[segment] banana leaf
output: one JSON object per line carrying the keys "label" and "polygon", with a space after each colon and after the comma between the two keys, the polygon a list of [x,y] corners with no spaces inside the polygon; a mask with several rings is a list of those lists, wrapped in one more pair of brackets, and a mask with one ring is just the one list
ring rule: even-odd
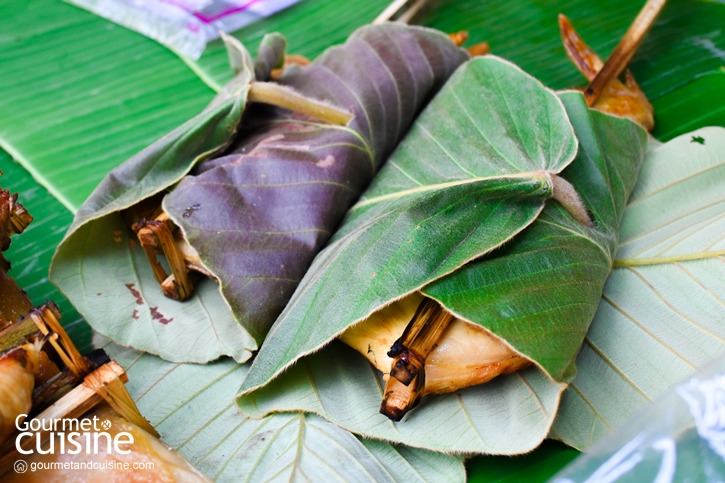
{"label": "banana leaf", "polygon": [[[237,44],[233,61],[240,73],[202,113],[111,172],[81,208],[56,255],[50,277],[96,330],[122,345],[135,347],[177,362],[206,362],[226,354],[241,362],[248,359],[286,303],[314,257],[351,204],[357,199],[426,101],[469,55],[442,34],[429,29],[391,24],[359,29],[344,46],[332,48],[308,67],[295,69],[278,82],[310,98],[324,100],[346,108],[355,116],[346,126],[329,125],[285,110],[258,106],[243,116],[248,88],[255,77],[264,79],[280,61],[284,44],[275,36],[267,37],[258,54],[257,71],[264,65],[267,71],[255,75],[249,55]],[[163,206],[216,282],[204,278],[190,300],[182,302],[164,298],[141,248],[129,236],[120,211],[167,189],[173,190],[163,198]],[[227,149],[239,128],[238,139]]]}
{"label": "banana leaf", "polygon": [[[530,451],[548,434],[562,392],[575,375],[574,361],[596,309],[616,251],[618,225],[642,160],[647,138],[644,130],[631,121],[588,110],[577,91],[557,95],[513,65],[493,57],[472,60],[460,69],[421,115],[412,130],[313,265],[261,348],[243,385],[239,403],[246,413],[257,416],[279,410],[317,411],[345,428],[364,435],[444,451],[514,454]],[[486,328],[535,363],[534,367],[488,384],[431,399],[395,425],[378,413],[380,380],[360,356],[338,343],[329,344],[338,334],[394,301],[418,290],[438,301],[455,316]],[[595,221],[592,229],[575,220],[552,196],[548,178],[558,173],[573,184]],[[457,430],[439,434],[444,419]]]}

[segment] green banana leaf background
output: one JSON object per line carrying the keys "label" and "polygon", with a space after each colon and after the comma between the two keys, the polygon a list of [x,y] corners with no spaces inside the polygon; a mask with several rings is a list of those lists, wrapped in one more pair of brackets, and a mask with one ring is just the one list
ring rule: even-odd
{"label": "green banana leaf background", "polygon": [[[54,250],[71,221],[73,213],[98,182],[112,168],[199,112],[232,76],[221,41],[213,43],[197,63],[181,59],[154,42],[68,4],[54,0],[12,1],[0,4],[0,143],[6,152],[0,154],[1,186],[21,193],[22,201],[36,218],[27,232],[15,240],[8,256],[15,266],[11,273],[37,304],[53,298],[65,313],[63,321],[82,352],[91,347],[91,332],[75,311],[47,281],[47,268]],[[725,125],[725,38],[720,30],[725,21],[725,4],[721,1],[670,1],[658,23],[633,62],[632,71],[655,106],[657,126],[654,136],[663,141],[706,125]],[[472,41],[489,41],[494,53],[513,61],[554,89],[581,85],[583,80],[566,58],[557,33],[556,13],[566,13],[585,40],[604,58],[610,52],[641,6],[635,2],[610,0],[598,2],[477,1],[467,0],[435,4],[415,22],[450,31],[469,29]],[[256,45],[264,34],[278,29],[287,36],[290,52],[314,56],[332,44],[341,42],[357,27],[372,20],[388,2],[379,0],[369,1],[304,0],[299,5],[234,34],[249,45]],[[575,451],[554,443],[547,443],[532,454],[514,458],[477,457],[468,464],[470,481],[543,481],[576,455]],[[587,414],[585,388],[565,393],[564,403],[576,407],[592,428],[594,439],[631,409],[612,405],[612,415]],[[603,355],[595,340],[579,357]],[[554,431],[562,436],[568,428],[556,421]],[[643,401],[661,389],[652,386]],[[155,424],[164,417],[148,416]],[[447,463],[455,475],[455,461]],[[235,391],[240,381],[230,383]]]}

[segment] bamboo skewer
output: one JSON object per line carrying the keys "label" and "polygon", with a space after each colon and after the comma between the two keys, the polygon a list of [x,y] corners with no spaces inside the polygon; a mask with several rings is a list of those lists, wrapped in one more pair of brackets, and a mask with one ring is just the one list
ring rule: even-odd
{"label": "bamboo skewer", "polygon": [[407,24],[412,20],[426,4],[427,0],[417,0],[414,4],[409,7],[396,21],[397,22]]}
{"label": "bamboo skewer", "polygon": [[372,22],[372,25],[376,25],[384,23],[388,21],[411,0],[394,0],[389,6],[385,8],[381,14]]}
{"label": "bamboo skewer", "polygon": [[[38,415],[35,419],[45,423],[47,428],[55,419],[70,419],[79,418],[104,399],[85,381],[73,389],[60,400]],[[10,469],[15,461],[24,458],[18,451],[16,444],[25,451],[32,449],[36,444],[36,438],[40,437],[44,444],[48,439],[47,432],[41,430],[33,433],[33,437],[26,437],[16,443],[16,437],[9,438],[0,449],[0,475]],[[128,381],[125,371],[115,361],[111,361],[92,372],[94,378],[98,378],[104,386],[116,380],[124,382]]]}
{"label": "bamboo skewer", "polygon": [[[183,301],[189,298],[193,292],[194,287],[189,275],[189,270],[183,255],[176,244],[169,224],[173,224],[166,213],[162,212],[159,216],[152,220],[142,220],[132,225],[134,230],[151,266],[156,279],[161,285],[164,295],[175,300]],[[168,274],[157,258],[157,248],[165,255],[173,274]]]}
{"label": "bamboo skewer", "polygon": [[666,0],[648,0],[639,14],[595,78],[585,90],[586,104],[591,107],[596,101],[610,80],[619,76],[633,57],[665,5]]}
{"label": "bamboo skewer", "polygon": [[390,376],[395,378],[407,387],[424,369],[425,361],[450,323],[454,320],[454,316],[441,307],[437,302],[426,297],[419,305],[414,315],[402,335],[393,345],[387,355],[393,358]]}

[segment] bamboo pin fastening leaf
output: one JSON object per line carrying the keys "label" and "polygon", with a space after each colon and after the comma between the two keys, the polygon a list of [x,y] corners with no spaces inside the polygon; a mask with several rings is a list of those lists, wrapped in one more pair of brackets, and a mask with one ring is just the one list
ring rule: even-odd
{"label": "bamboo pin fastening leaf", "polygon": [[[389,375],[398,380],[403,384],[407,386],[424,371],[425,361],[454,317],[434,300],[425,298],[419,305],[415,313],[401,336],[393,345],[387,356],[394,358]],[[418,384],[420,387],[422,378],[418,379]]]}
{"label": "bamboo pin fastening leaf", "polygon": [[596,101],[609,81],[620,75],[634,55],[665,5],[666,0],[648,0],[633,23],[597,75],[585,91],[587,105],[592,106]]}
{"label": "bamboo pin fastening leaf", "polygon": [[373,20],[372,25],[376,25],[384,23],[388,21],[399,11],[407,4],[408,4],[410,0],[395,0],[383,10],[380,15]]}

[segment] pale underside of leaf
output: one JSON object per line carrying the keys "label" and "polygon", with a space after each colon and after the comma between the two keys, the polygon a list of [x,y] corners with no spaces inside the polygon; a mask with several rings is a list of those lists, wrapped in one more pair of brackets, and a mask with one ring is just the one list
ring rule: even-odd
{"label": "pale underside of leaf", "polygon": [[170,363],[151,355],[120,347],[99,338],[98,343],[127,370],[129,377],[128,389],[142,412],[156,428],[165,442],[176,449],[199,469],[217,482],[323,481],[336,482],[400,482],[431,483],[464,482],[465,473],[460,459],[443,454],[359,438],[336,426],[315,416],[296,413],[277,414],[256,420],[243,416],[234,405],[234,393],[249,368],[226,358],[204,365]]}
{"label": "pale underside of leaf", "polygon": [[[580,372],[562,399],[562,405],[551,435],[575,447],[585,449],[611,429],[625,421],[637,410],[713,358],[725,352],[725,258],[719,254],[725,247],[725,149],[725,128],[705,128],[667,142],[648,154],[622,224],[622,240],[617,256],[617,266],[606,284],[602,301],[577,361]],[[692,141],[693,136],[705,138],[704,146]]]}
{"label": "pale underside of leaf", "polygon": [[256,343],[235,320],[220,293],[219,287],[213,280],[204,279],[198,287],[196,296],[185,302],[179,302],[166,298],[160,290],[145,254],[118,214],[113,214],[81,227],[75,234],[77,243],[64,247],[66,257],[76,262],[57,265],[53,278],[82,314],[103,314],[94,318],[96,330],[111,339],[161,356],[169,360],[181,362],[205,362],[227,354],[240,362],[246,361],[257,347]]}
{"label": "pale underside of leaf", "polygon": [[370,438],[381,439],[439,451],[462,453],[516,454],[526,453],[538,446],[548,432],[554,418],[564,384],[552,384],[549,378],[537,367],[495,379],[487,384],[462,390],[456,393],[427,397],[399,423],[395,423],[379,413],[384,384],[381,373],[356,351],[336,341],[318,352],[302,359],[282,375],[261,389],[239,398],[239,404],[245,414],[255,418],[286,411],[301,411],[315,413],[341,427]]}
{"label": "pale underside of leaf", "polygon": [[136,155],[107,175],[78,212],[64,239],[57,249],[50,270],[50,278],[78,309],[96,330],[125,346],[131,345],[175,361],[205,362],[227,354],[240,361],[248,359],[257,345],[235,319],[212,281],[205,281],[189,303],[184,305],[164,297],[138,244],[129,239],[130,229],[122,220],[119,211],[126,209],[178,182],[200,161],[222,149],[231,142],[245,108],[247,87],[254,75],[249,55],[243,50],[238,52],[245,67],[202,112]]}

